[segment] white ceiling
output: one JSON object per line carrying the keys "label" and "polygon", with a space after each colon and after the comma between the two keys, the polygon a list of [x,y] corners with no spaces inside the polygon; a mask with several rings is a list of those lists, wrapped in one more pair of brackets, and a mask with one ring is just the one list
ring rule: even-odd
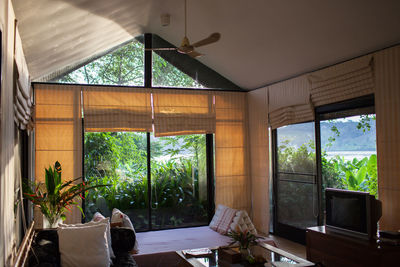
{"label": "white ceiling", "polygon": [[[198,49],[205,54],[200,61],[238,85],[246,89],[253,89],[389,46],[400,43],[400,0],[394,0],[261,0],[188,0],[188,37],[193,42],[203,38],[214,32],[220,32],[222,36],[220,42]],[[33,79],[39,79],[64,68],[84,61],[145,32],[155,33],[171,43],[179,45],[183,36],[184,27],[183,10],[183,0],[13,0],[24,49],[29,69]],[[161,27],[160,18],[161,13],[171,13],[171,24],[167,27]]]}

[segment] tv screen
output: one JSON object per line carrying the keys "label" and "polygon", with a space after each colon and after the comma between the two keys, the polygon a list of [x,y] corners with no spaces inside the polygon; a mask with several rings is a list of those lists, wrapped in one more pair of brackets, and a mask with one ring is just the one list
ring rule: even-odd
{"label": "tv screen", "polygon": [[326,224],[358,232],[367,233],[367,227],[366,223],[367,219],[366,203],[365,196],[360,195],[358,196],[347,196],[333,195],[327,198],[329,208],[331,212],[327,213]]}
{"label": "tv screen", "polygon": [[326,225],[339,229],[368,235],[369,231],[368,227],[370,215],[370,207],[369,203],[370,197],[369,193],[365,192],[351,191],[336,189],[326,189]]}

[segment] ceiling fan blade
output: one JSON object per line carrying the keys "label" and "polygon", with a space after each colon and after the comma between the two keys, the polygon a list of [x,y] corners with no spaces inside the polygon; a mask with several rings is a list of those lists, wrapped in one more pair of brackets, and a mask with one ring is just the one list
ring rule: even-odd
{"label": "ceiling fan blade", "polygon": [[220,33],[213,33],[208,37],[204,39],[193,44],[191,45],[194,47],[198,47],[210,44],[216,42],[220,39],[221,35]]}
{"label": "ceiling fan blade", "polygon": [[171,48],[146,48],[145,51],[168,51],[177,50],[177,48],[173,48],[169,47]]}
{"label": "ceiling fan blade", "polygon": [[195,51],[192,51],[186,54],[192,57],[192,58],[196,58],[201,56],[204,55]]}

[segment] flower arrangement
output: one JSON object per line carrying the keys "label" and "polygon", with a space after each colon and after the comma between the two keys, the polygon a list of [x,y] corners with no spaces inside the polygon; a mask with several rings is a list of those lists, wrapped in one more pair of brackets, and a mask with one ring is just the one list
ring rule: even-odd
{"label": "flower arrangement", "polygon": [[85,191],[106,185],[95,185],[91,186],[89,183],[81,182],[74,184],[75,181],[81,179],[81,177],[71,180],[62,182],[61,177],[62,168],[60,163],[56,161],[53,169],[50,165],[49,169],[45,169],[45,185],[42,182],[34,183],[32,187],[26,184],[24,186],[24,192],[25,198],[31,201],[34,205],[39,207],[43,215],[45,216],[49,223],[50,228],[57,226],[59,219],[65,220],[66,217],[64,213],[67,210],[71,211],[72,205],[76,205],[83,214],[83,211],[76,201],[77,196],[84,199],[83,194]]}
{"label": "flower arrangement", "polygon": [[231,244],[238,242],[241,250],[244,249],[248,249],[251,245],[255,245],[257,242],[258,237],[251,233],[247,230],[241,231],[237,228],[236,231],[230,230],[227,235],[233,239],[233,241]]}

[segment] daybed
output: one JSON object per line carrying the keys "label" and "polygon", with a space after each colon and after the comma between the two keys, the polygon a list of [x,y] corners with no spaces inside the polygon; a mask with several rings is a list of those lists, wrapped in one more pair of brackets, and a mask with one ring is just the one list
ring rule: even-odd
{"label": "daybed", "polygon": [[[210,247],[208,248],[228,245],[232,239],[213,230],[208,226],[202,226],[200,227],[195,227],[156,231],[136,233],[136,237],[139,245],[139,253],[133,256],[139,267],[164,267],[181,266],[178,264],[182,264],[181,259],[175,252],[179,250],[199,248]],[[274,240],[267,238],[262,238],[261,241],[275,246]]]}

